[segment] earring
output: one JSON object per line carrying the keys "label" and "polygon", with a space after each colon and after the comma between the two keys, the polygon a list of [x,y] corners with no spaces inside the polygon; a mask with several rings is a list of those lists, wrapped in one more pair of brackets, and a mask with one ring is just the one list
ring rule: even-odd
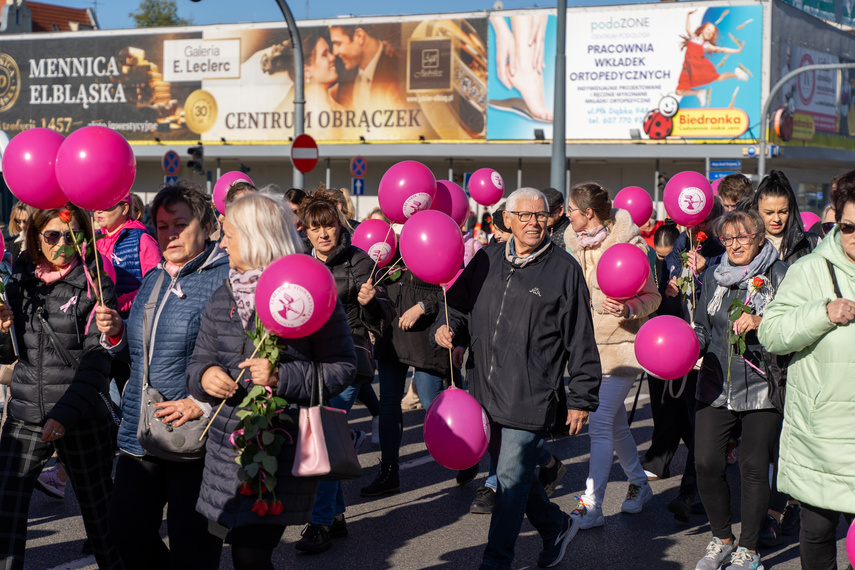
{"label": "earring", "polygon": [[305,75],[305,81],[308,82],[306,83],[311,82],[311,78],[312,78],[311,74],[307,73]]}

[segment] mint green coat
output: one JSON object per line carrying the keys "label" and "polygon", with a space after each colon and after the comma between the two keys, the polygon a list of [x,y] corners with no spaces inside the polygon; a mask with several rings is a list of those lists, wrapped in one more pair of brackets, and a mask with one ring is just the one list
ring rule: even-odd
{"label": "mint green coat", "polygon": [[788,372],[784,418],[780,447],[778,489],[810,505],[845,513],[855,513],[855,321],[843,327],[832,324],[827,317],[826,304],[836,298],[826,260],[832,261],[843,297],[855,301],[855,263],[847,257],[841,246],[839,229],[835,227],[813,253],[798,260],[789,270],[774,299],[766,309],[758,333],[760,341],[768,351],[777,354],[794,353]]}

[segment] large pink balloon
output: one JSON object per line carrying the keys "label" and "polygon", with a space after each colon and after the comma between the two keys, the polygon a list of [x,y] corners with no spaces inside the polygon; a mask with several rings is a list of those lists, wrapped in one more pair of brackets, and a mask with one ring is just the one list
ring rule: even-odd
{"label": "large pink balloon", "polygon": [[424,440],[429,453],[437,462],[447,468],[457,470],[467,469],[477,464],[486,452],[490,438],[490,425],[486,414],[480,404],[465,391],[452,386],[442,392],[432,403],[425,417],[424,424]]}
{"label": "large pink balloon", "polygon": [[812,226],[822,219],[816,214],[812,212],[801,212],[800,215],[805,231],[809,231]]}
{"label": "large pink balloon", "polygon": [[336,283],[331,273],[323,263],[312,257],[304,254],[292,254],[280,258],[267,267],[259,278],[256,290],[256,311],[264,326],[272,333],[281,337],[292,339],[305,337],[319,330],[329,319],[335,308],[337,297]]}
{"label": "large pink balloon", "polygon": [[699,358],[700,345],[694,329],[685,321],[675,316],[664,315],[655,317],[644,324],[638,331],[635,341],[635,355],[640,365],[651,374],[662,379],[671,380],[683,377],[691,371]]}
{"label": "large pink balloon", "polygon": [[245,173],[238,171],[230,171],[220,176],[214,186],[213,193],[213,197],[216,208],[220,214],[225,214],[225,201],[228,190],[233,184],[239,181],[244,181],[255,186],[250,177]]}
{"label": "large pink balloon", "polygon": [[400,239],[401,256],[408,269],[424,281],[437,285],[451,281],[462,266],[464,254],[464,245],[461,230],[451,218],[441,212],[428,210],[416,213],[402,228]]}
{"label": "large pink balloon", "polygon": [[718,190],[719,185],[722,179],[718,177],[718,179],[712,181],[711,184],[711,188],[714,196],[718,196],[719,195]]}
{"label": "large pink balloon", "polygon": [[601,256],[597,264],[596,270],[597,282],[605,295],[614,299],[623,300],[633,297],[641,291],[648,279],[650,271],[650,265],[646,254],[637,246],[627,243],[619,243],[608,248]]}
{"label": "large pink balloon", "polygon": [[416,213],[430,208],[435,197],[437,183],[429,168],[423,164],[416,161],[407,160],[398,163],[389,168],[383,176],[378,189],[379,205],[385,216],[393,222],[403,224]]}
{"label": "large pink balloon", "polygon": [[380,267],[386,266],[394,257],[397,250],[397,236],[388,223],[378,219],[369,219],[359,224],[354,231],[352,238],[352,244],[366,252],[373,261]]}
{"label": "large pink balloon", "polygon": [[55,166],[57,152],[65,139],[63,135],[51,129],[43,128],[34,128],[23,131],[11,139],[2,157],[3,176],[12,193],[20,200],[36,209],[52,209],[65,205],[68,201],[57,180]]}
{"label": "large pink balloon", "polygon": [[667,183],[663,195],[663,200],[668,216],[679,224],[687,227],[696,225],[705,220],[712,209],[713,203],[713,196],[710,183],[703,175],[692,171],[684,171],[673,176]]}
{"label": "large pink balloon", "polygon": [[114,130],[101,126],[90,126],[79,129],[68,136],[59,149],[56,158],[56,176],[60,186],[68,199],[76,205],[86,210],[102,210],[111,208],[129,193],[134,181],[136,172],[136,160],[131,146],[123,136]]}
{"label": "large pink balloon", "polygon": [[635,186],[629,186],[618,192],[613,202],[613,207],[626,210],[630,215],[634,224],[641,227],[649,221],[653,211],[653,201],[647,191],[642,188]]}
{"label": "large pink balloon", "polygon": [[489,168],[483,168],[475,171],[471,176],[469,180],[469,192],[471,197],[478,203],[485,206],[492,206],[501,200],[504,192],[504,183],[500,174],[494,170]]}
{"label": "large pink balloon", "polygon": [[855,565],[855,519],[850,526],[847,532],[846,541],[846,548],[847,556],[849,560],[850,564]]}
{"label": "large pink balloon", "polygon": [[436,196],[431,209],[443,212],[450,217],[461,227],[467,219],[469,212],[469,203],[468,198],[462,188],[455,183],[450,181],[437,181],[437,189]]}

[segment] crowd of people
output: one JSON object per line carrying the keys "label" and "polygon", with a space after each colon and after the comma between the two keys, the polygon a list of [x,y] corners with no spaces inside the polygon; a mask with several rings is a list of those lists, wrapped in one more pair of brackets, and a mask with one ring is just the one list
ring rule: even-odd
{"label": "crowd of people", "polygon": [[[554,189],[517,188],[493,213],[490,227],[464,228],[464,270],[447,291],[412,274],[399,254],[383,272],[351,239],[358,221],[346,193],[325,189],[274,193],[237,180],[229,190],[219,219],[203,190],[183,181],[163,187],[147,207],[130,195],[108,210],[87,213],[73,205],[41,211],[19,203],[12,210],[2,264],[5,292],[0,309],[0,361],[10,380],[0,441],[0,559],[4,568],[24,568],[29,504],[35,488],[61,499],[70,483],[79,502],[88,540],[84,546],[102,568],[218,568],[225,543],[236,569],[273,569],[272,556],[287,526],[304,525],[296,550],[315,555],[348,534],[342,482],[294,475],[295,446],[283,444],[265,464],[271,501],[260,501],[236,456],[247,403],[260,386],[287,402],[270,427],[291,441],[298,439],[297,405],[307,405],[319,377],[327,405],[348,412],[359,399],[373,416],[371,437],[380,445],[381,465],[359,494],[367,500],[402,491],[399,461],[409,369],[413,396],[426,411],[447,385],[465,387],[484,408],[490,429],[488,476],[469,509],[492,517],[480,568],[510,568],[525,516],[544,540],[537,566],[559,565],[577,531],[604,525],[603,502],[615,453],[628,483],[621,512],[639,514],[654,495],[649,481],[671,477],[671,462],[682,441],[689,452],[679,488],[667,508],[681,522],[698,510],[707,514],[712,537],[695,570],[764,569],[759,547],[799,532],[802,568],[835,570],[837,525],[855,518],[855,471],[851,470],[855,392],[852,384],[855,308],[855,170],[833,180],[831,202],[814,228],[803,228],[796,196],[784,172],[772,171],[756,188],[740,173],[725,177],[707,219],[684,229],[668,220],[637,226],[627,211],[613,208],[608,189],[594,182],[576,184],[566,198]],[[328,268],[336,283],[336,308],[322,328],[302,339],[278,339],[271,356],[261,355],[254,295],[263,270],[290,253],[311,255]],[[646,375],[635,356],[635,337],[645,322],[661,314],[679,317],[695,328],[701,357],[685,378],[667,381],[647,374],[654,427],[650,445],[643,457],[629,428],[625,402],[634,383]],[[610,247],[631,244],[647,254],[652,271],[636,296],[618,300],[605,295],[598,281],[598,262]],[[590,438],[589,472],[572,509],[565,511],[550,499],[567,468],[545,445],[550,434],[578,435],[587,424]],[[741,536],[733,536],[728,464],[739,462]],[[210,423],[206,439],[163,442],[153,436],[157,423],[178,434]],[[456,484],[468,484],[480,472],[478,464],[456,472]],[[360,448],[368,434],[351,429],[352,446]],[[102,236],[90,247],[94,219]],[[169,543],[160,538],[165,509]],[[57,466],[44,469],[55,453]]]}

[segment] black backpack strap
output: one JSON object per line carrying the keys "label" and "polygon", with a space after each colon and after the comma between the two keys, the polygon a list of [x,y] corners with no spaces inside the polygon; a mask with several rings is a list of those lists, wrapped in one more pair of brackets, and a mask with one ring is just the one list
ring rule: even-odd
{"label": "black backpack strap", "polygon": [[835,294],[837,298],[842,298],[842,294],[835,273],[833,264],[826,258],[826,261],[831,278]]}

